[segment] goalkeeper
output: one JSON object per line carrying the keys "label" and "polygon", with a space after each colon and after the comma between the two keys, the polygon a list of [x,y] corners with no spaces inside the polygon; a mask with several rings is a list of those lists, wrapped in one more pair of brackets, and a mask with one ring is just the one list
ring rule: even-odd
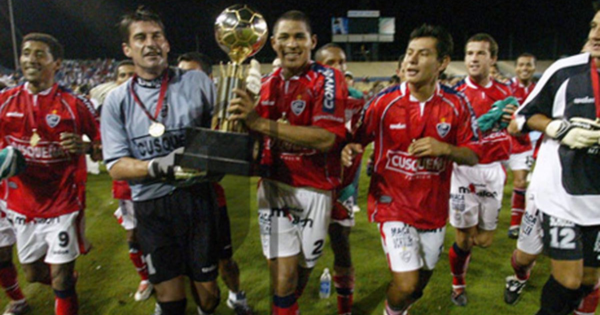
{"label": "goalkeeper", "polygon": [[[600,234],[600,157],[600,137],[600,86],[597,68],[600,56],[600,49],[595,48],[590,52],[559,60],[547,70],[523,106],[518,109],[508,131],[514,134],[537,130],[545,133],[530,186],[536,208],[543,212],[543,245],[551,259],[552,272],[542,291],[541,308],[537,314],[568,314],[575,309],[582,297],[591,292],[598,279],[600,263],[600,249],[597,244]],[[598,26],[600,22],[600,13],[596,13],[591,25],[589,39],[592,43],[600,41]]]}

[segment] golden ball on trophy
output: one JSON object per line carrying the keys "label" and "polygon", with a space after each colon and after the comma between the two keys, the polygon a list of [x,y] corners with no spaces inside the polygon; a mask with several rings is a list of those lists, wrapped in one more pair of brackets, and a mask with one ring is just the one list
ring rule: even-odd
{"label": "golden ball on trophy", "polygon": [[221,49],[228,54],[233,63],[241,64],[247,58],[254,55],[263,47],[267,40],[268,34],[268,27],[266,22],[262,15],[246,5],[237,4],[225,9],[218,17],[215,23],[215,38]]}

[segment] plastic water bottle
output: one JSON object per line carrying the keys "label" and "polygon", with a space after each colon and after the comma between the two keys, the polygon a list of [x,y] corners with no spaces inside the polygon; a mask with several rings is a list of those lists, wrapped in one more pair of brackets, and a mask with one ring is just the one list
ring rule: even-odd
{"label": "plastic water bottle", "polygon": [[320,278],[320,284],[319,295],[321,299],[326,299],[330,297],[331,293],[331,289],[332,281],[330,273],[328,268],[325,268],[323,273]]}

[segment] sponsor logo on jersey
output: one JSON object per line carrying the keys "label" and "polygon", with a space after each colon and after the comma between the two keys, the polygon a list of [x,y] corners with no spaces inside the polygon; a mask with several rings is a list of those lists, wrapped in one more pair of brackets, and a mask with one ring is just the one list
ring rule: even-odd
{"label": "sponsor logo on jersey", "polygon": [[158,156],[162,156],[176,149],[185,145],[185,134],[183,130],[179,130],[175,131],[170,131],[161,137],[157,138],[149,136],[138,138],[132,140],[134,147],[137,148],[139,155],[141,159],[146,159]]}
{"label": "sponsor logo on jersey", "polygon": [[446,119],[442,118],[442,121],[436,125],[436,129],[439,136],[443,138],[449,133],[451,129],[451,125],[449,123],[445,122],[445,120]]}
{"label": "sponsor logo on jersey", "polygon": [[47,123],[49,127],[54,128],[58,125],[61,119],[62,118],[58,115],[54,113],[50,114],[47,114],[46,117],[46,123]]}
{"label": "sponsor logo on jersey", "polygon": [[34,147],[31,146],[29,141],[9,136],[8,141],[9,144],[19,150],[28,161],[51,163],[62,162],[70,160],[70,156],[68,154],[62,147],[59,142],[48,141],[42,140]]}
{"label": "sponsor logo on jersey", "polygon": [[324,88],[323,107],[323,111],[329,113],[333,113],[335,110],[335,103],[336,87],[333,69],[328,68],[323,72],[325,80],[324,81]]}
{"label": "sponsor logo on jersey", "polygon": [[20,112],[9,112],[5,115],[8,117],[16,117],[20,118],[24,117],[24,114]]}
{"label": "sponsor logo on jersey", "polygon": [[271,106],[275,105],[275,101],[263,100],[262,102],[261,100],[261,105],[264,106]]}
{"label": "sponsor logo on jersey", "polygon": [[411,155],[406,152],[400,151],[388,151],[387,156],[388,160],[386,165],[386,169],[399,172],[411,176],[437,175],[445,171],[448,163],[447,159],[440,157],[424,157],[418,158]]}
{"label": "sponsor logo on jersey", "polygon": [[407,128],[406,124],[402,123],[399,123],[395,124],[390,124],[390,130],[396,130],[405,129]]}
{"label": "sponsor logo on jersey", "polygon": [[302,101],[300,94],[297,99],[291,102],[291,108],[293,113],[297,116],[299,116],[303,112],[306,107],[306,103],[303,99]]}
{"label": "sponsor logo on jersey", "polygon": [[575,223],[572,222],[568,220],[561,219],[554,217],[550,217],[549,227],[575,227]]}
{"label": "sponsor logo on jersey", "polygon": [[587,97],[579,98],[575,98],[573,102],[575,103],[573,104],[581,104],[594,103],[595,101],[593,97],[585,96]]}

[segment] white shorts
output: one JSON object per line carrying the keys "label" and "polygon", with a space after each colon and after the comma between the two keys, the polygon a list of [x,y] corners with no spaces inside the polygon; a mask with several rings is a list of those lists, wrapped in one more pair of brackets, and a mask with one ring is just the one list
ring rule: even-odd
{"label": "white shorts", "polygon": [[136,228],[137,222],[134,211],[133,202],[130,200],[123,200],[119,199],[119,208],[114,212],[114,216],[125,230],[132,230]]}
{"label": "white shorts", "polygon": [[299,188],[268,180],[261,180],[258,189],[257,199],[258,203],[258,215],[263,253],[267,259],[282,257],[290,257],[301,253],[301,265],[308,268],[314,267],[324,248],[332,206],[332,193],[328,191],[318,190],[310,188]]}
{"label": "white shorts", "polygon": [[79,211],[51,218],[37,218],[27,221],[27,217],[13,211],[9,210],[6,215],[14,227],[17,241],[17,251],[20,262],[24,264],[34,263],[45,256],[44,262],[51,264],[63,264],[73,261],[82,253],[86,252],[86,243],[83,232],[83,212]]}
{"label": "white shorts", "polygon": [[391,271],[396,272],[407,272],[422,269],[429,270],[433,270],[440,257],[444,247],[445,227],[433,230],[419,230],[412,226],[398,221],[378,223],[381,236],[382,245]]}
{"label": "white shorts", "polygon": [[6,211],[7,209],[5,200],[0,200],[0,211],[2,212],[0,215],[0,247],[6,247],[14,245],[16,241],[16,238],[13,226],[10,223],[6,217]]}
{"label": "white shorts", "polygon": [[534,162],[533,155],[533,149],[528,151],[516,154],[511,154],[508,160],[503,161],[503,166],[504,165],[512,170],[523,170],[530,171],[532,167]]}
{"label": "white shorts", "polygon": [[449,205],[450,224],[456,228],[468,228],[476,226],[483,230],[491,231],[496,229],[500,209],[503,195],[503,191],[506,175],[499,161],[489,164],[479,164],[473,167],[465,166],[457,166],[455,163],[451,181],[451,191]]}
{"label": "white shorts", "polygon": [[532,255],[538,255],[542,253],[543,247],[543,234],[542,221],[543,213],[535,207],[533,194],[528,190],[526,194],[526,208],[521,222],[519,236],[517,243],[517,248],[523,252]]}

